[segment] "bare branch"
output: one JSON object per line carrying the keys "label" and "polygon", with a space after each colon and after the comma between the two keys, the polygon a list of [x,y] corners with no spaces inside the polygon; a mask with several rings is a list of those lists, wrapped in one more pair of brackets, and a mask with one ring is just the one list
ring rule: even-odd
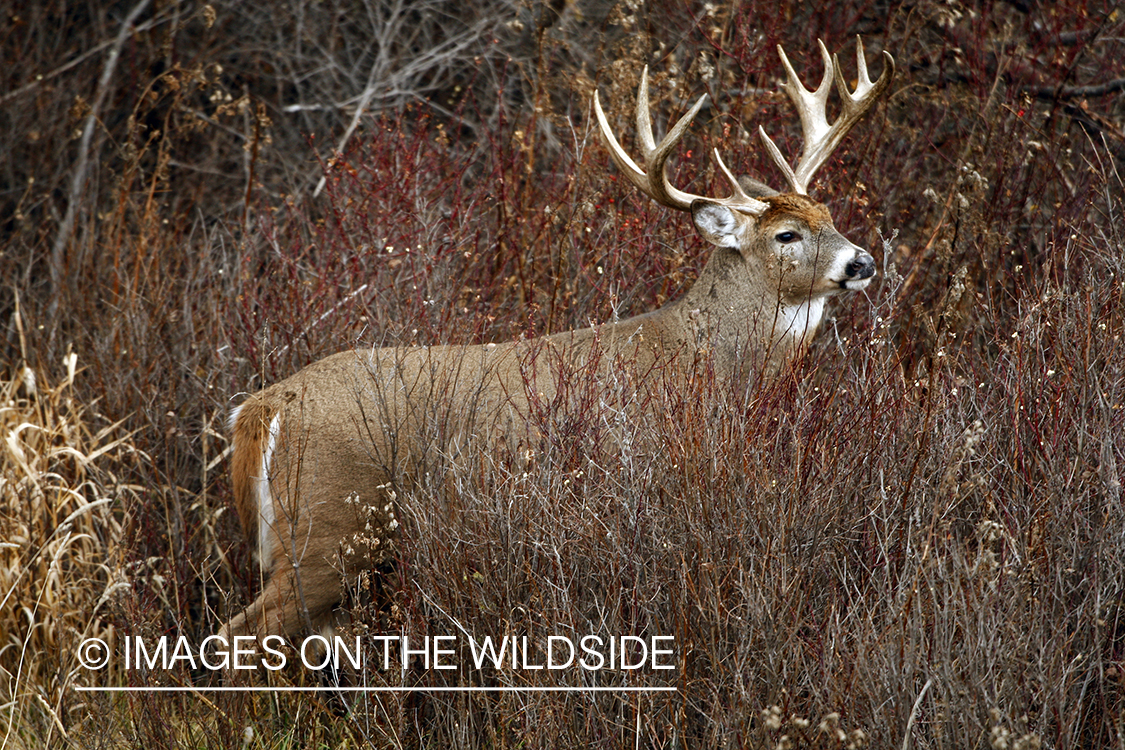
{"label": "bare branch", "polygon": [[1039,99],[1048,100],[1096,97],[1104,96],[1118,91],[1125,90],[1125,78],[1117,78],[1101,84],[1082,86],[1071,86],[1060,88],[1053,86],[1029,86],[1024,89],[1025,92]]}
{"label": "bare branch", "polygon": [[51,253],[50,268],[52,300],[48,316],[53,318],[58,304],[65,247],[71,236],[89,164],[89,150],[101,108],[105,101],[120,55],[121,50],[132,31],[136,20],[149,4],[150,0],[140,0],[125,19],[109,53],[99,81],[95,97],[82,132],[77,160],[69,194],[67,210],[59,228]]}

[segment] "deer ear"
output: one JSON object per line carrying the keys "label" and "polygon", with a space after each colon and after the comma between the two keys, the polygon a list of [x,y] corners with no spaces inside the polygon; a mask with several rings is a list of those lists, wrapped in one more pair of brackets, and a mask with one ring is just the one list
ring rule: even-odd
{"label": "deer ear", "polygon": [[698,232],[705,239],[716,246],[739,250],[748,225],[753,221],[750,217],[713,202],[704,200],[695,200],[691,206],[693,221]]}

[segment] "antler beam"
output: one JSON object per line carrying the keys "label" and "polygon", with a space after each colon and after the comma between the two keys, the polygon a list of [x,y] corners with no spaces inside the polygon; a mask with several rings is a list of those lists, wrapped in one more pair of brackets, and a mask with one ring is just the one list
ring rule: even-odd
{"label": "antler beam", "polygon": [[667,159],[706,100],[706,95],[702,96],[687,114],[680,118],[659,143],[655,142],[652,128],[648,96],[647,65],[643,70],[637,98],[637,132],[644,158],[645,170],[638,166],[621,146],[613,134],[595,91],[594,106],[601,130],[614,161],[634,186],[660,204],[678,210],[689,211],[694,200],[708,200],[748,214],[759,215],[769,208],[766,204],[747,195],[724,163],[716,148],[714,153],[719,167],[732,185],[732,195],[722,199],[708,198],[679,190],[669,183],[665,171]]}

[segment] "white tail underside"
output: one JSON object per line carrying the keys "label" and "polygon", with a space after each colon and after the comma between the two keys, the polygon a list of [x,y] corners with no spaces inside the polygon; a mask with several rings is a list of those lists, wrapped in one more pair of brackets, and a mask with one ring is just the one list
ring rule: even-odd
{"label": "white tail underside", "polygon": [[280,414],[276,414],[270,422],[267,444],[262,456],[260,475],[254,478],[253,490],[258,513],[258,560],[263,575],[269,575],[272,561],[272,547],[270,537],[276,519],[273,499],[271,494],[269,473],[280,427]]}

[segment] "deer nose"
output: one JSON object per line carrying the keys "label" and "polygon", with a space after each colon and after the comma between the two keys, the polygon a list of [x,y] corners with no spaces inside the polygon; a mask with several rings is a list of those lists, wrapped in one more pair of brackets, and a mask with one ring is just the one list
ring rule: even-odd
{"label": "deer nose", "polygon": [[845,270],[848,279],[865,279],[874,276],[876,271],[874,258],[869,254],[864,252],[859,254],[846,265]]}

